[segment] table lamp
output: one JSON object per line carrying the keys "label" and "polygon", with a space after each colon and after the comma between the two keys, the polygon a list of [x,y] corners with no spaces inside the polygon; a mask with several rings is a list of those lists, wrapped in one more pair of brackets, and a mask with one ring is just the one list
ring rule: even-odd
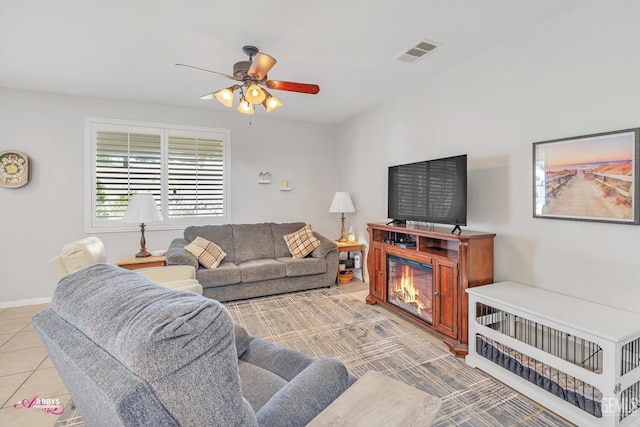
{"label": "table lamp", "polygon": [[341,238],[337,241],[342,242],[346,242],[347,240],[345,233],[345,220],[344,213],[351,213],[356,212],[353,204],[348,192],[336,192],[333,199],[332,203],[330,207],[330,213],[341,213]]}
{"label": "table lamp", "polygon": [[123,222],[132,223],[140,223],[141,236],[140,241],[140,251],[134,256],[139,257],[145,257],[150,256],[149,252],[146,249],[146,243],[144,234],[145,228],[145,223],[156,222],[162,221],[163,218],[158,208],[155,200],[152,194],[148,193],[137,193],[132,195],[127,208],[123,217]]}

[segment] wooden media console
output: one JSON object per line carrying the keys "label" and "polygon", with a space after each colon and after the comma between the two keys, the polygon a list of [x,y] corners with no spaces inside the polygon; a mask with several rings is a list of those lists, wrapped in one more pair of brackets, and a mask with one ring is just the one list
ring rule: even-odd
{"label": "wooden media console", "polygon": [[[379,303],[418,324],[440,335],[445,343],[456,356],[465,356],[468,351],[468,298],[465,289],[493,283],[494,234],[464,230],[460,233],[452,233],[450,228],[431,227],[413,224],[407,225],[389,225],[382,223],[368,223],[369,249],[367,257],[367,269],[369,273],[369,294],[365,302],[371,305]],[[425,277],[419,290],[406,283],[407,277]],[[411,274],[404,274],[405,269]]]}

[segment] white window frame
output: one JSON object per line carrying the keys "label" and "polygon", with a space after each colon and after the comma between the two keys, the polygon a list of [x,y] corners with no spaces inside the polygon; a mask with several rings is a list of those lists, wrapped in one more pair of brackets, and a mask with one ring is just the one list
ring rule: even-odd
{"label": "white window frame", "polygon": [[[144,226],[148,230],[162,230],[183,229],[189,225],[214,224],[224,224],[230,222],[231,214],[231,133],[229,129],[189,126],[171,124],[90,117],[85,117],[85,192],[86,198],[84,215],[85,221],[85,229],[86,233],[118,232],[139,230],[139,224],[131,224],[115,220],[99,220],[96,216],[96,167],[97,131],[109,129],[129,131],[149,130],[161,134],[161,186],[162,190],[161,199],[161,211],[163,215],[163,221]],[[214,137],[223,141],[223,185],[224,191],[223,196],[224,212],[223,216],[215,216],[180,218],[168,218],[168,143],[169,133],[173,135],[189,135],[210,138]]]}

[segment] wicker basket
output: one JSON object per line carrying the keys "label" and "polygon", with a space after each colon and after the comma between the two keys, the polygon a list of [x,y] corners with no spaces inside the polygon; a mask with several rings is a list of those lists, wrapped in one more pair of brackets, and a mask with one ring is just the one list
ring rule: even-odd
{"label": "wicker basket", "polygon": [[354,275],[354,272],[350,270],[346,270],[348,271],[340,271],[339,275],[338,276],[338,283],[341,284],[345,284],[350,283]]}

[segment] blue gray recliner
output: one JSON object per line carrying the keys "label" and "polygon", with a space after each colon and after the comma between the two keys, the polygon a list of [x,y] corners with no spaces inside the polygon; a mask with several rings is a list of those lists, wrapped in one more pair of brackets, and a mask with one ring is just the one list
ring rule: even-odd
{"label": "blue gray recliner", "polygon": [[111,265],[96,264],[66,276],[58,284],[50,307],[32,318],[32,322],[81,414],[88,426],[304,426],[349,387],[355,379],[338,360],[330,358],[312,359],[298,352],[282,348],[250,335],[232,320],[226,308],[219,302],[188,292],[163,288],[137,274]]}

